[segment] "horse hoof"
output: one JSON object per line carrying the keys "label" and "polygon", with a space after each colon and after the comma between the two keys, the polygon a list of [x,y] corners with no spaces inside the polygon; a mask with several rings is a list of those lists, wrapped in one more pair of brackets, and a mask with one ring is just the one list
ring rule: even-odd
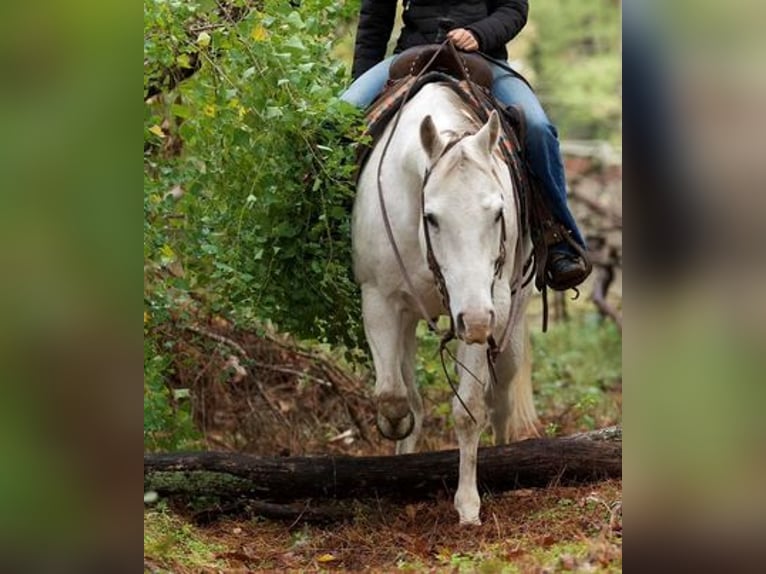
{"label": "horse hoof", "polygon": [[461,519],[460,522],[460,526],[481,526],[481,521],[477,516],[476,518],[470,519]]}
{"label": "horse hoof", "polygon": [[410,409],[403,418],[391,420],[379,414],[376,417],[376,425],[380,434],[385,438],[391,440],[403,440],[411,434],[414,428],[414,415]]}

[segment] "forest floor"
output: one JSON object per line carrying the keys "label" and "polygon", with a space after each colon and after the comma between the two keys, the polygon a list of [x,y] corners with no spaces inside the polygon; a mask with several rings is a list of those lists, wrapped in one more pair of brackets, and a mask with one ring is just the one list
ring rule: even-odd
{"label": "forest floor", "polygon": [[559,571],[620,572],[622,563],[621,483],[616,480],[587,486],[516,490],[500,496],[484,497],[482,511],[483,525],[479,527],[460,527],[449,497],[411,504],[396,504],[385,501],[356,502],[353,521],[321,526],[272,521],[255,518],[244,520],[225,519],[208,526],[195,526],[183,512],[171,511],[166,505],[147,511],[144,518],[145,570],[153,572],[321,571],[325,570],[439,572],[555,572]]}
{"label": "forest floor", "polygon": [[[483,496],[481,527],[460,527],[448,491],[429,501],[404,503],[374,498],[341,503],[348,519],[328,524],[268,520],[253,514],[219,515],[213,520],[199,521],[200,501],[159,500],[144,506],[144,560],[146,572],[350,571],[471,572],[619,572],[622,567],[622,481],[608,481],[576,487],[558,485]],[[374,428],[369,375],[357,372],[347,376],[342,359],[321,359],[313,351],[291,349],[286,340],[237,330],[224,322],[212,320],[200,333],[167,333],[176,338],[175,387],[192,389],[194,423],[203,433],[194,449],[233,450],[262,455],[349,454],[392,454],[392,444],[379,438]],[[539,334],[532,317],[534,397],[545,435],[560,436],[621,423],[621,337],[612,323],[604,322],[584,307],[575,306],[569,321],[554,321],[547,334]],[[449,412],[450,390],[442,375],[433,337],[422,333],[417,375],[428,412],[420,450],[456,448]],[[235,342],[248,357],[254,375],[243,377],[231,345]],[[492,444],[489,434],[481,444]],[[216,341],[205,331],[219,335]]]}

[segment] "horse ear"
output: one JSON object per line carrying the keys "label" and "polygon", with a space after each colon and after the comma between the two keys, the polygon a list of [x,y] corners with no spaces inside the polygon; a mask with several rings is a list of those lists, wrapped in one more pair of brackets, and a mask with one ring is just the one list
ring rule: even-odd
{"label": "horse ear", "polygon": [[479,149],[491,155],[499,140],[500,130],[500,121],[497,112],[493,109],[487,122],[476,135],[476,141]]}
{"label": "horse ear", "polygon": [[437,129],[430,115],[427,115],[422,121],[420,127],[420,137],[422,146],[428,155],[432,160],[440,154],[444,146]]}

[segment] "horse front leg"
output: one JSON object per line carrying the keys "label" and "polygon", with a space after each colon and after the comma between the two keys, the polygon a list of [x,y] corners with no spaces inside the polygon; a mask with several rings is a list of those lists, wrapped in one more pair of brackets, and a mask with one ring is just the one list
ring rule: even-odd
{"label": "horse front leg", "polygon": [[376,423],[382,436],[391,440],[401,441],[410,435],[415,424],[415,419],[410,406],[407,387],[402,376],[402,365],[404,345],[402,334],[402,305],[395,300],[382,294],[376,287],[363,286],[362,291],[363,321],[367,340],[371,349],[376,375],[376,379],[374,395],[377,409]]}
{"label": "horse front leg", "polygon": [[457,397],[453,397],[453,411],[460,454],[458,487],[454,500],[454,505],[459,515],[461,524],[480,525],[480,498],[477,487],[477,457],[480,435],[486,425],[487,417],[484,395],[488,373],[486,365],[486,345],[467,345],[461,342],[458,354],[458,358],[473,375],[467,372],[464,368],[459,366],[460,380],[458,391],[462,403]]}

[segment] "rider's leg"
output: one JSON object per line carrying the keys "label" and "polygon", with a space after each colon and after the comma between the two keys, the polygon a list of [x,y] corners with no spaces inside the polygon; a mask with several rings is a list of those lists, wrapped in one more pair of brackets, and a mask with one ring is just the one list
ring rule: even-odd
{"label": "rider's leg", "polygon": [[388,78],[389,69],[395,56],[391,56],[372,67],[354,81],[339,98],[362,109],[367,108],[372,102],[381,92]]}
{"label": "rider's leg", "polygon": [[[587,247],[567,204],[566,185],[563,162],[559,148],[557,129],[551,124],[534,93],[524,81],[497,65],[492,65],[494,77],[493,93],[504,105],[518,105],[525,115],[526,131],[525,145],[530,169],[539,180],[548,196],[554,217],[569,230],[573,239],[582,247]],[[558,253],[567,254],[573,265],[581,265],[581,261],[574,251],[565,241],[552,247],[549,262],[558,267],[561,275],[574,275],[578,271],[570,266],[568,261],[559,259]],[[581,280],[585,278],[584,273],[585,268],[583,263],[583,276]]]}

